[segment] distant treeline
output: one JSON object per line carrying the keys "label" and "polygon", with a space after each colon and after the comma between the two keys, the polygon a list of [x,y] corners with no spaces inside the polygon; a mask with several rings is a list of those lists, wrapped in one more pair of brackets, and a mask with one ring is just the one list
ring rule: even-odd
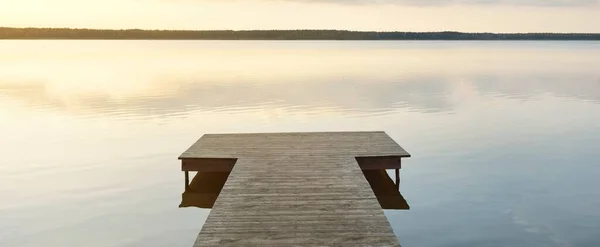
{"label": "distant treeline", "polygon": [[118,30],[86,29],[51,28],[14,28],[0,27],[0,39],[129,39],[184,40],[600,40],[600,33],[473,33],[451,32],[376,32],[333,30],[257,30],[241,31],[223,30],[207,31],[171,30],[142,30],[138,29]]}

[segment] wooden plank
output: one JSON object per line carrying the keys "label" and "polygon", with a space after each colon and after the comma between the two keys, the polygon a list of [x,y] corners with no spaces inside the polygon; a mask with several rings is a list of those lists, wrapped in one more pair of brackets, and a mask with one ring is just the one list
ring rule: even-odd
{"label": "wooden plank", "polygon": [[237,159],[221,158],[186,158],[182,160],[182,171],[188,171],[209,172],[230,172],[233,168]]}
{"label": "wooden plank", "polygon": [[188,159],[213,158],[237,160],[215,203],[213,208],[196,241],[194,246],[304,246],[308,245],[329,246],[400,246],[370,186],[362,172],[356,157],[387,157],[389,162],[394,158],[411,156],[384,132],[322,132],[316,133],[225,134],[205,135],[179,157],[184,163]]}
{"label": "wooden plank", "polygon": [[401,169],[401,163],[400,161],[401,157],[397,156],[389,156],[387,157],[356,157],[357,162],[362,170],[372,170],[393,169]]}
{"label": "wooden plank", "polygon": [[[223,159],[219,158],[182,158],[182,171],[214,172],[231,172],[237,159],[225,158]],[[357,162],[362,170],[370,170],[393,169],[400,169],[401,167],[400,156],[390,156],[388,157],[356,157]]]}

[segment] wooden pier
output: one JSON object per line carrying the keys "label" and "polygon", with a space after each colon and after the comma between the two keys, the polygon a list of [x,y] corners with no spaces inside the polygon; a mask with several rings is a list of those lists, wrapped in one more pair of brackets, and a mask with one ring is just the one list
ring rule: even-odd
{"label": "wooden pier", "polygon": [[194,246],[400,246],[369,183],[361,170],[396,169],[396,185],[399,178],[398,170],[401,166],[400,158],[411,156],[384,132],[322,132],[315,133],[221,134],[205,135],[180,156],[186,180],[185,187],[189,186],[189,171],[208,172],[230,172],[196,241]]}

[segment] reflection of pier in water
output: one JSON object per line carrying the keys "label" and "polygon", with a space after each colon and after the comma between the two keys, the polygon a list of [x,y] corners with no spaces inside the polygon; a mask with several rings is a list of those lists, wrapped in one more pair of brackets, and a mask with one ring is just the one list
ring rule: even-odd
{"label": "reflection of pier in water", "polygon": [[[198,172],[194,177],[182,195],[182,199],[180,207],[195,207],[208,209],[212,208],[228,177],[230,173],[228,170],[221,172]],[[380,205],[384,209],[388,209],[409,210],[409,205],[398,189],[399,181],[394,182],[388,175],[386,170],[366,170],[362,169],[363,174],[369,183]]]}
{"label": "reflection of pier in water", "polygon": [[[384,132],[322,132],[318,133],[282,133],[205,135],[180,156],[185,177],[185,190],[181,207],[198,205],[212,209],[196,241],[194,246],[221,246],[225,245],[240,246],[297,246],[308,245],[379,246],[400,246],[381,208],[408,209],[408,205],[399,192],[399,172],[402,158],[411,156]],[[385,169],[396,169],[396,184],[388,176]],[[189,170],[198,172],[190,185]]]}

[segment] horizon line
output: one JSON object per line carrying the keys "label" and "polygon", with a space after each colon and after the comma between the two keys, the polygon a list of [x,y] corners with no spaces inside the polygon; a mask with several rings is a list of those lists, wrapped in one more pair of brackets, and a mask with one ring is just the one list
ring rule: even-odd
{"label": "horizon line", "polygon": [[124,28],[120,29],[112,28],[83,28],[61,27],[16,27],[0,26],[0,29],[4,28],[9,29],[58,29],[81,30],[92,30],[115,31],[129,31],[133,30],[142,31],[173,31],[196,32],[228,31],[229,32],[242,32],[265,31],[327,31],[350,32],[375,33],[454,33],[477,34],[591,34],[598,35],[600,33],[586,32],[513,32],[493,32],[489,31],[479,32],[474,32],[450,30],[430,31],[402,31],[398,30],[390,31],[357,30],[341,29],[154,29],[132,28]]}

